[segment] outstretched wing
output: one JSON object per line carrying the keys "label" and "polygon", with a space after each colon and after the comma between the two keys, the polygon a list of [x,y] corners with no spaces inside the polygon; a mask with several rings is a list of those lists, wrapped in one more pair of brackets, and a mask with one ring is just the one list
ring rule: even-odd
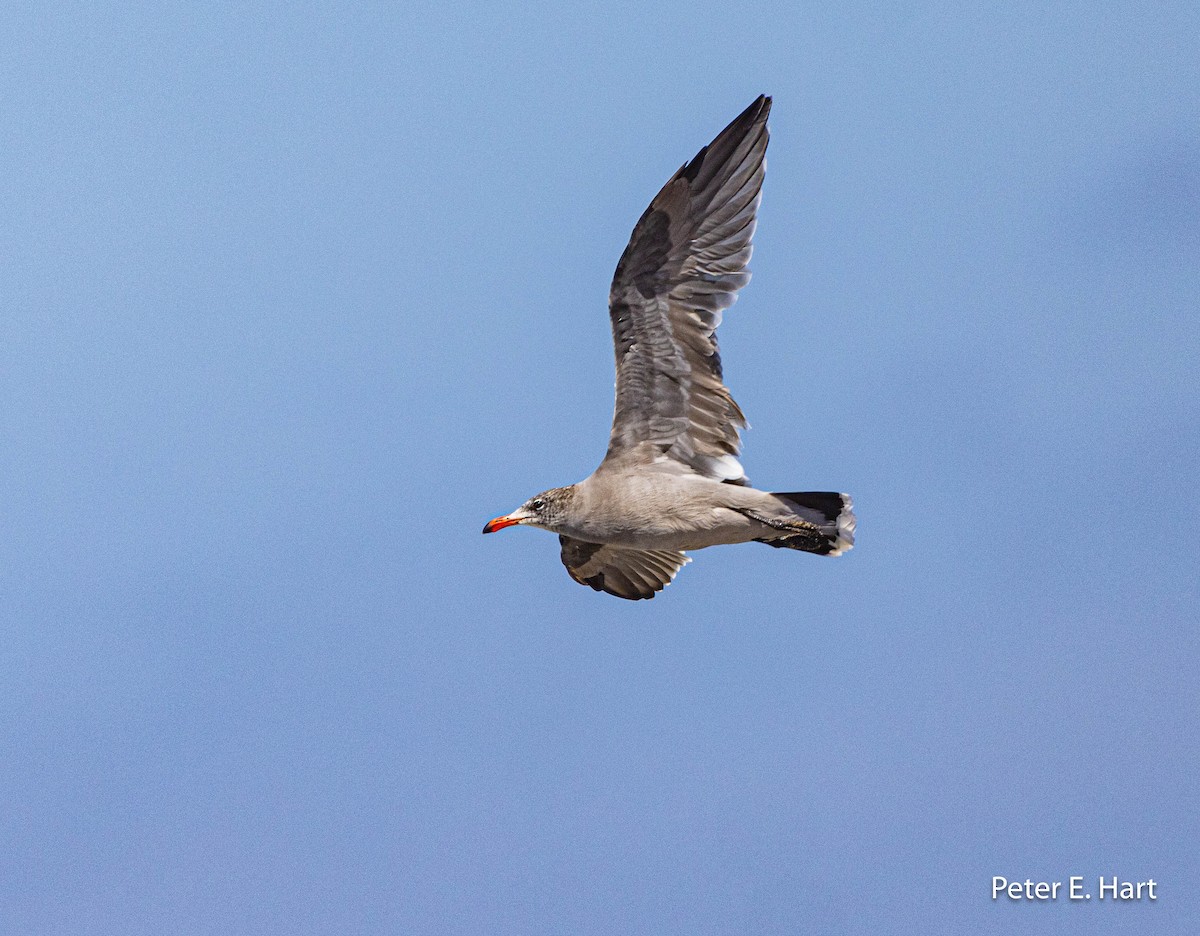
{"label": "outstretched wing", "polygon": [[618,264],[609,297],[616,361],[616,404],[606,463],[627,459],[652,460],[663,454],[697,472],[719,480],[746,483],[738,457],[745,418],[722,381],[721,362],[714,333],[725,309],[734,303],[737,291],[749,281],[748,264],[764,172],[770,99],[762,95],[670,179],[640,219]]}
{"label": "outstretched wing", "polygon": [[560,535],[561,558],[571,577],[577,582],[622,598],[634,600],[651,598],[674,578],[679,569],[690,560],[683,552],[633,549],[591,543]]}

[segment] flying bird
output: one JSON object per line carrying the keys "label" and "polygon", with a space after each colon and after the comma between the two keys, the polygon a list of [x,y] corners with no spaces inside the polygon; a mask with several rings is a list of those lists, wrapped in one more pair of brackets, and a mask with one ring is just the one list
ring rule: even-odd
{"label": "flying bird", "polygon": [[724,384],[715,330],[751,275],[747,269],[764,174],[771,98],[762,95],[666,183],[636,224],[618,264],[610,290],[609,308],[616,358],[616,401],[607,454],[592,475],[579,483],[538,493],[512,512],[487,522],[484,534],[523,524],[559,533],[562,561],[574,581],[625,599],[652,599],[689,560],[685,551],[751,541],[828,556],[837,556],[853,547],[855,522],[850,496],[831,492],[769,493],[752,488],[738,459],[745,417]]}

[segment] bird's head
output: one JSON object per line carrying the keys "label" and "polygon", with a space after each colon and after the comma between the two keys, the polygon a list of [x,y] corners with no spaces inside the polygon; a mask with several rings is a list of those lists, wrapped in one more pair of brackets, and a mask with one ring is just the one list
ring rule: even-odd
{"label": "bird's head", "polygon": [[531,497],[517,509],[506,515],[498,517],[488,522],[483,529],[483,533],[491,533],[513,525],[529,525],[553,531],[564,516],[568,506],[575,494],[575,486],[551,489]]}

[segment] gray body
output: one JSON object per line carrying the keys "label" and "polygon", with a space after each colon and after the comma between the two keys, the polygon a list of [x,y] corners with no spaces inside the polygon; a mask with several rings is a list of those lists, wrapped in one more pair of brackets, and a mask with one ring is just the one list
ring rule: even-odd
{"label": "gray body", "polygon": [[742,543],[779,537],[779,529],[756,517],[770,518],[784,524],[800,520],[814,521],[815,516],[802,517],[797,510],[772,494],[749,487],[721,482],[692,473],[675,473],[667,464],[628,474],[601,470],[573,487],[576,509],[548,529],[583,541],[654,550],[695,550],[717,545]]}

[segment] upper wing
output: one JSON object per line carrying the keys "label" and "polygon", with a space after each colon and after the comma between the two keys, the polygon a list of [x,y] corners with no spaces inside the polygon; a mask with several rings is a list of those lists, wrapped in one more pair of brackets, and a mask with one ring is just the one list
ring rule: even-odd
{"label": "upper wing", "polygon": [[674,578],[678,570],[689,561],[683,552],[655,550],[641,550],[591,543],[560,535],[561,558],[571,577],[577,582],[622,598],[634,600],[651,598]]}
{"label": "upper wing", "polygon": [[764,171],[770,98],[761,96],[670,179],[640,219],[618,264],[610,292],[610,312],[616,356],[616,400],[613,426],[605,463],[631,456],[649,458],[663,454],[700,473],[721,480],[746,483],[737,456],[745,418],[722,381],[722,370],[714,331],[750,275],[747,269]]}

